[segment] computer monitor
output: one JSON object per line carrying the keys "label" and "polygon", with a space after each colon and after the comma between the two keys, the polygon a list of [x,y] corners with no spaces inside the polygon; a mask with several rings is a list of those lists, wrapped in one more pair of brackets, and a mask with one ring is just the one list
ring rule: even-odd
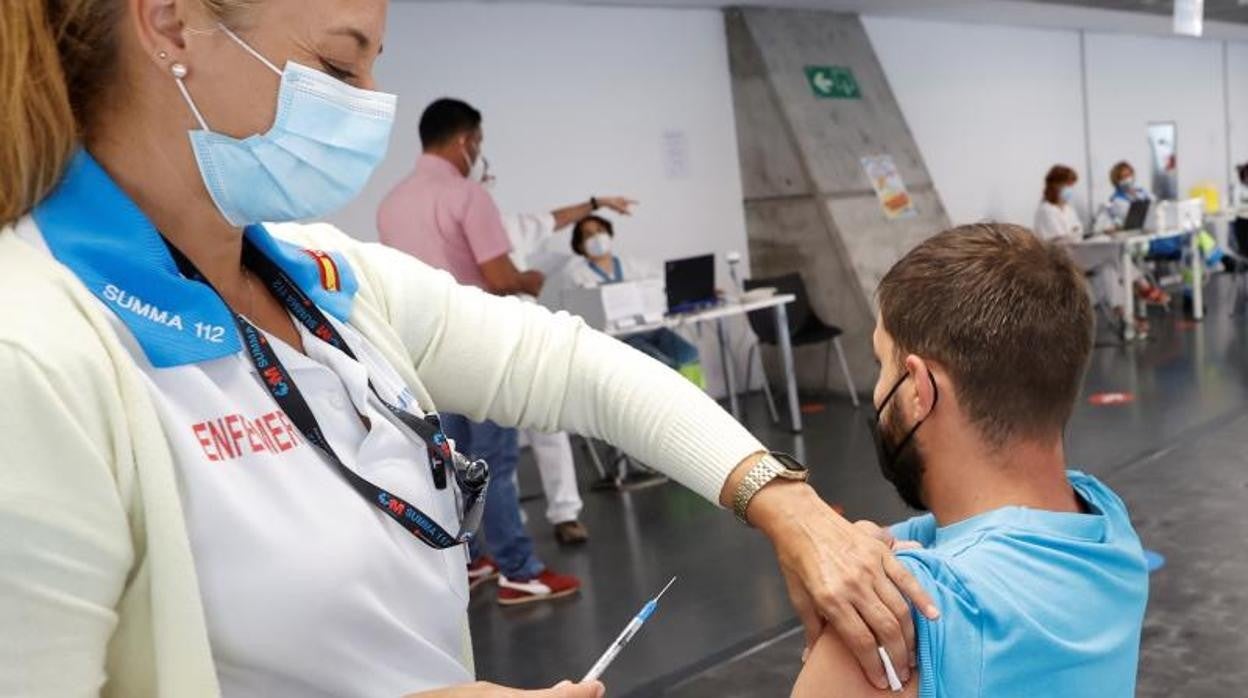
{"label": "computer monitor", "polygon": [[675,260],[670,260],[665,263],[665,275],[666,293],[669,313],[687,312],[716,303],[715,280],[715,258],[713,254],[699,256]]}
{"label": "computer monitor", "polygon": [[1131,202],[1123,224],[1123,230],[1142,230],[1144,226],[1151,203],[1147,200],[1138,200]]}

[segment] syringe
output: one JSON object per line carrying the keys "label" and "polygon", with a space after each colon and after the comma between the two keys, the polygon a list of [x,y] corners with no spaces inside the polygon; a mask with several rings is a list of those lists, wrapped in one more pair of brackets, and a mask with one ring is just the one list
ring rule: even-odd
{"label": "syringe", "polygon": [[598,680],[600,677],[628,643],[655,611],[659,600],[677,579],[673,577],[663,589],[652,599],[646,603],[640,611],[626,626],[616,639],[597,661],[581,681],[583,683]]}

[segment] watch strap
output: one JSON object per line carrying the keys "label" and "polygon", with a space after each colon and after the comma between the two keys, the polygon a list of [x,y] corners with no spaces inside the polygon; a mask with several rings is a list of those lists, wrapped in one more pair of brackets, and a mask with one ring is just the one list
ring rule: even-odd
{"label": "watch strap", "polygon": [[738,486],[734,494],[733,503],[734,514],[744,523],[750,525],[746,516],[749,505],[753,498],[761,489],[780,475],[786,468],[776,459],[768,454],[762,457],[749,471]]}

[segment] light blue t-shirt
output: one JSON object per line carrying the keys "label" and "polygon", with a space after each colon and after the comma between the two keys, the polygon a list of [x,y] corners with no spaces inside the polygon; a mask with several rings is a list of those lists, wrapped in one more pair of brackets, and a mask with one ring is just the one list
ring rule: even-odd
{"label": "light blue t-shirt", "polygon": [[1082,472],[1068,471],[1069,482],[1088,505],[1089,514],[1061,513],[1012,506],[994,510],[940,529],[930,513],[892,526],[896,538],[918,541],[925,549],[897,553],[899,558],[933,597],[942,614],[934,623],[915,613],[921,698],[1023,697],[1058,696],[1065,698],[1128,698],[1134,694],[1141,628],[1147,599],[1148,575],[1140,543],[1122,501],[1104,484]]}

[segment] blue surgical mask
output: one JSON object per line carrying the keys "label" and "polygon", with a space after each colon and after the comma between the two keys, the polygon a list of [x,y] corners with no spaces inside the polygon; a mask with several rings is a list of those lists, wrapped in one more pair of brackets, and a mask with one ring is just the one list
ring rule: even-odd
{"label": "blue surgical mask", "polygon": [[608,233],[602,232],[594,235],[585,240],[584,247],[587,254],[592,257],[604,257],[612,253],[613,239]]}
{"label": "blue surgical mask", "polygon": [[1062,201],[1068,203],[1073,200],[1074,194],[1074,188],[1070,186],[1064,186],[1060,191],[1060,196]]}
{"label": "blue surgical mask", "polygon": [[281,77],[274,124],[267,132],[239,140],[210,130],[180,78],[177,84],[202,129],[188,133],[204,183],[215,204],[227,221],[236,226],[317,218],[337,210],[358,195],[386,153],[397,102],[396,95],[354,88],[320,71],[289,61],[282,71],[223,25],[221,31]]}

